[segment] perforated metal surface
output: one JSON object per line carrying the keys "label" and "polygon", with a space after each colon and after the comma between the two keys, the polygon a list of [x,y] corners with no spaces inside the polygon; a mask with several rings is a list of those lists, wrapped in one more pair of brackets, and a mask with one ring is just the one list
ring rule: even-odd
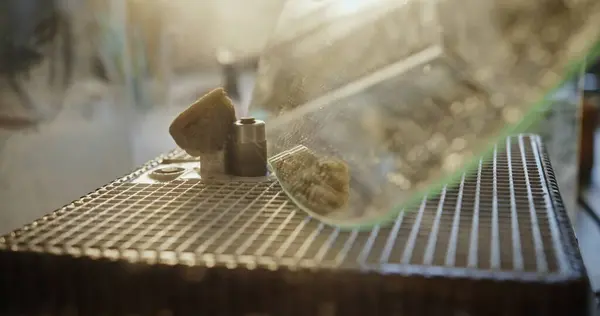
{"label": "perforated metal surface", "polygon": [[78,201],[64,209],[5,239],[12,247],[38,249],[54,249],[59,252],[137,256],[140,250],[147,256],[158,256],[169,262],[203,260],[278,263],[336,267],[342,266],[405,264],[534,272],[546,274],[569,270],[564,251],[534,139],[518,138],[505,152],[498,152],[490,163],[482,164],[476,175],[466,178],[458,188],[448,188],[441,195],[422,202],[420,208],[401,213],[393,226],[366,232],[341,232],[307,217],[290,202],[275,182],[251,183],[237,182],[205,184],[199,180],[174,181],[169,183],[148,185],[127,183],[114,184]]}
{"label": "perforated metal surface", "polygon": [[[360,275],[376,271],[384,281],[392,276],[425,276],[424,283],[442,281],[427,281],[429,276],[448,277],[457,280],[507,280],[537,284],[532,293],[544,299],[546,308],[556,303],[552,295],[560,293],[557,289],[542,292],[539,286],[558,287],[578,299],[566,299],[570,304],[578,301],[587,281],[579,253],[564,212],[552,173],[537,137],[522,136],[507,140],[507,150],[498,150],[491,162],[482,163],[476,174],[465,176],[459,186],[446,188],[441,195],[423,201],[419,207],[401,213],[392,225],[367,232],[341,231],[324,225],[308,217],[288,200],[275,181],[258,182],[203,183],[199,180],[179,180],[158,184],[137,184],[130,181],[160,163],[160,159],[135,172],[3,238],[0,245],[5,266],[22,254],[65,255],[72,257],[106,258],[126,262],[211,267],[225,267],[226,271],[240,271],[247,275],[266,276],[254,269],[264,268],[268,271],[294,271],[298,268],[314,268],[320,271],[343,271]],[[512,288],[501,285],[480,292],[475,285],[469,285],[467,296],[479,301],[491,294],[511,296]],[[161,158],[186,159],[178,151]],[[437,285],[429,290],[436,293],[442,288]],[[428,292],[428,285],[422,285],[419,291]],[[10,270],[3,277],[15,278]],[[334,273],[325,279],[332,280],[336,278]]]}

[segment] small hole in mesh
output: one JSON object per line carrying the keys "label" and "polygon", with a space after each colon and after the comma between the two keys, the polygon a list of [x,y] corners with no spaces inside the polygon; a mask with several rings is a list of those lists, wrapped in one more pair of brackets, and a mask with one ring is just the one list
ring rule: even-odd
{"label": "small hole in mesh", "polygon": [[185,205],[184,202],[178,201],[171,203],[170,204],[161,206],[161,212],[168,213],[172,212],[179,209]]}
{"label": "small hole in mesh", "polygon": [[246,194],[246,197],[255,198],[259,197],[261,194],[261,193],[253,191],[251,191]]}
{"label": "small hole in mesh", "polygon": [[462,199],[464,204],[466,200],[474,200],[478,195],[477,193],[471,192],[463,192]]}
{"label": "small hole in mesh", "polygon": [[160,189],[154,192],[152,192],[152,194],[159,195],[163,196],[168,194],[172,191],[169,189]]}
{"label": "small hole in mesh", "polygon": [[114,195],[116,196],[107,197],[106,200],[109,201],[121,201],[129,199],[129,197],[128,196]]}
{"label": "small hole in mesh", "polygon": [[504,189],[506,189],[510,187],[511,181],[507,178],[497,178],[496,181],[497,187]]}
{"label": "small hole in mesh", "polygon": [[532,200],[533,204],[539,207],[543,208],[547,208],[547,203],[545,198],[541,196],[534,196]]}
{"label": "small hole in mesh", "polygon": [[511,194],[508,192],[498,192],[497,194],[497,198],[500,202],[501,200],[505,201],[510,201],[511,197]]}
{"label": "small hole in mesh", "polygon": [[459,185],[455,187],[450,187],[446,188],[446,195],[449,197],[454,197],[459,194],[460,190],[461,190]]}
{"label": "small hole in mesh", "polygon": [[214,193],[218,193],[220,191],[220,187],[212,185],[208,185],[203,187],[203,192],[212,194]]}
{"label": "small hole in mesh", "polygon": [[138,200],[136,204],[141,206],[144,205],[144,206],[151,205],[156,203],[156,199],[150,198],[143,198],[145,199]]}
{"label": "small hole in mesh", "polygon": [[455,196],[448,196],[445,198],[444,209],[444,213],[442,214],[443,216],[449,213],[449,212],[453,212],[456,205],[458,201],[458,198]]}
{"label": "small hole in mesh", "polygon": [[180,195],[180,194],[185,192],[192,188],[194,186],[186,185],[185,184],[180,187],[176,188],[174,188],[170,194],[173,194]]}
{"label": "small hole in mesh", "polygon": [[233,191],[230,196],[235,198],[238,199],[241,197],[243,197],[245,194],[245,192],[238,190],[234,191]]}
{"label": "small hole in mesh", "polygon": [[281,202],[285,202],[289,201],[289,197],[288,199],[287,195],[283,194],[280,194],[274,197],[274,201]]}

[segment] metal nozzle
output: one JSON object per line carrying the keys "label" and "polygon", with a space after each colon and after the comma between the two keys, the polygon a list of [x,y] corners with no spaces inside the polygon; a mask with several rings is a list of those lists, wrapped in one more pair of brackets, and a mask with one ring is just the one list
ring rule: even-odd
{"label": "metal nozzle", "polygon": [[233,136],[230,143],[229,154],[230,170],[234,176],[246,177],[259,177],[267,175],[267,148],[265,122],[251,117],[245,117],[235,122],[234,127]]}

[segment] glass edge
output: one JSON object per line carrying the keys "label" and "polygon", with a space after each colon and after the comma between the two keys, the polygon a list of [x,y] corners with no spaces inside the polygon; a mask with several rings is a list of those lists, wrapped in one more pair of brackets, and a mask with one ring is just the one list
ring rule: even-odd
{"label": "glass edge", "polygon": [[[501,130],[498,136],[494,137],[487,149],[483,150],[483,154],[474,157],[460,169],[450,174],[428,189],[417,192],[406,202],[399,205],[393,208],[382,216],[374,218],[363,223],[345,223],[333,220],[305,208],[299,203],[289,194],[285,192],[288,197],[303,211],[323,223],[343,231],[349,231],[354,230],[363,231],[370,230],[377,226],[381,226],[392,223],[398,216],[402,212],[406,212],[406,208],[410,208],[419,204],[428,196],[434,196],[440,194],[444,188],[449,184],[455,183],[461,179],[464,174],[467,174],[479,167],[480,161],[485,161],[492,157],[495,148],[503,148],[505,143],[501,142],[511,136],[526,132],[529,128],[543,119],[543,113],[546,113],[550,108],[553,101],[549,99],[555,91],[577,75],[588,59],[592,59],[600,57],[600,41],[597,41],[588,51],[588,53],[574,61],[569,62],[562,80],[552,89],[550,89],[540,101],[530,109],[518,123],[512,124],[507,126]],[[286,191],[283,185],[282,190]]]}

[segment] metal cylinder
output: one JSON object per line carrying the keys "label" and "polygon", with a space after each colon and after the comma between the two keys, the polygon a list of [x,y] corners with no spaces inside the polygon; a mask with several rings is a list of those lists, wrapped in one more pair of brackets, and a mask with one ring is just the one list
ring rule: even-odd
{"label": "metal cylinder", "polygon": [[265,122],[251,117],[247,117],[239,120],[234,123],[234,129],[233,136],[231,140],[229,154],[230,170],[233,175],[243,177],[259,177],[267,175],[267,148]]}

